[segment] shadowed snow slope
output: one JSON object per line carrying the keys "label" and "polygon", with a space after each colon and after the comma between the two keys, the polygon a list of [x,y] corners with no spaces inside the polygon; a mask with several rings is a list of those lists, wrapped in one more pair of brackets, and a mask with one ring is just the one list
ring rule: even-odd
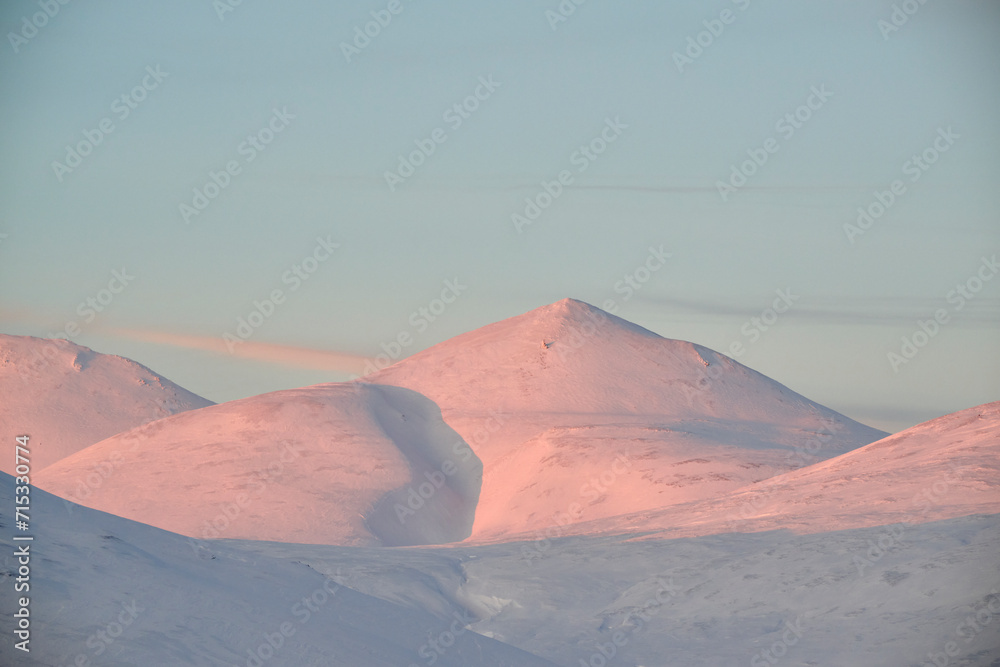
{"label": "shadowed snow slope", "polygon": [[863,446],[885,435],[822,406],[723,355],[688,342],[667,339],[582,302],[567,299],[450,339],[367,377],[369,382],[410,388],[431,398],[440,406],[445,420],[473,447],[486,469],[473,538],[500,538],[511,533],[543,529],[555,523],[583,521],[709,497]]}
{"label": "shadowed snow slope", "polygon": [[[0,438],[6,443],[13,442],[14,437],[26,434],[30,436],[33,470],[37,471],[98,441],[142,424],[188,410],[209,406],[212,402],[191,393],[134,361],[121,357],[102,354],[62,339],[48,339],[0,334]],[[13,456],[4,456],[0,461],[0,471],[13,472]]]}
{"label": "shadowed snow slope", "polygon": [[[85,665],[107,667],[178,665],[249,667],[396,667],[423,662],[417,651],[427,651],[428,638],[445,637],[450,644],[435,655],[435,664],[448,667],[552,667],[552,663],[466,629],[476,618],[469,616],[441,616],[387,602],[343,586],[335,572],[328,577],[299,562],[256,555],[215,543],[208,548],[191,539],[69,503],[33,488],[31,509],[33,542],[13,542],[7,516],[0,519],[0,548],[4,549],[0,604],[0,665]],[[31,653],[15,650],[12,622],[18,595],[30,596]],[[30,589],[13,594],[18,560],[10,556],[18,546],[30,548]],[[0,505],[14,507],[13,478],[0,472]]]}
{"label": "shadowed snow slope", "polygon": [[660,511],[638,513],[572,526],[566,533],[599,534],[652,531],[650,538],[707,535],[734,531],[753,532],[782,528],[801,533],[810,533],[889,524],[909,525],[970,515],[1000,513],[1000,402],[993,402],[934,419],[835,458],[743,488],[723,497],[666,508]]}
{"label": "shadowed snow slope", "polygon": [[238,543],[246,551],[306,564],[327,575],[338,574],[350,588],[417,609],[440,609],[439,616],[470,610],[479,620],[472,629],[567,667],[602,665],[609,667],[802,667],[806,666],[867,667],[995,666],[1000,652],[1000,571],[995,554],[1000,553],[1000,515],[964,517],[907,527],[903,533],[886,526],[799,535],[784,530],[678,539],[636,541],[628,536],[576,536],[543,541],[388,550],[267,543]]}
{"label": "shadowed snow slope", "polygon": [[35,475],[35,483],[56,494],[99,509],[190,536],[256,539],[313,543],[388,546],[453,542],[469,535],[481,484],[482,464],[460,437],[441,420],[439,409],[427,398],[406,389],[349,384],[329,384],[276,392],[217,405],[150,423],[96,444]]}

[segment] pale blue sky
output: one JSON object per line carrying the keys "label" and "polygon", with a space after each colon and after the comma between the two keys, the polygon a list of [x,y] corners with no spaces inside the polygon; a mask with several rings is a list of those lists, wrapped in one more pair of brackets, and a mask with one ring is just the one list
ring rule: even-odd
{"label": "pale blue sky", "polygon": [[[2,6],[0,173],[0,331],[47,337],[78,321],[74,342],[136,359],[214,401],[348,377],[347,369],[302,367],[226,354],[221,337],[276,287],[287,297],[250,339],[260,356],[280,345],[371,357],[402,331],[414,336],[408,354],[460,333],[571,295],[594,304],[616,297],[620,315],[668,337],[691,340],[727,353],[733,341],[747,344],[740,361],[831,407],[887,431],[1000,397],[1000,279],[988,281],[960,312],[945,297],[1000,249],[1000,76],[1000,4],[981,2],[927,2],[886,40],[877,24],[893,13],[889,1],[652,3],[589,0],[553,29],[547,16],[560,2],[465,3],[401,0],[402,11],[348,63],[340,48],[389,0],[318,3],[245,0],[220,20],[212,2],[69,2],[28,39],[12,38],[41,7],[21,0]],[[842,227],[897,178],[907,190],[870,229],[850,243]],[[940,307],[950,319],[914,358],[895,373],[886,357]],[[739,192],[722,201],[715,184],[772,137],[779,148]],[[564,169],[573,182],[532,225],[518,234],[510,218]],[[201,214],[186,225],[178,208],[232,159],[241,170]],[[448,138],[393,192],[383,175],[439,127]],[[115,127],[60,183],[52,165],[106,117]],[[628,302],[613,286],[645,261],[651,244],[673,255]],[[469,288],[434,322],[419,332],[408,319],[456,277]],[[312,253],[320,234],[341,246],[294,292],[281,276]],[[741,329],[787,287],[800,299],[754,342]],[[726,9],[734,20],[680,73],[673,56]],[[98,295],[122,266],[136,278],[89,323],[78,314],[78,304]],[[608,117],[628,126],[582,174],[571,155],[600,134]],[[915,183],[903,163],[933,146],[939,127],[959,136]],[[295,116],[251,162],[239,146],[267,125],[275,108]],[[789,137],[775,125],[824,85],[830,97]],[[457,128],[444,113],[476,90],[481,76],[499,84]],[[166,75],[124,119],[117,100],[158,66]]]}

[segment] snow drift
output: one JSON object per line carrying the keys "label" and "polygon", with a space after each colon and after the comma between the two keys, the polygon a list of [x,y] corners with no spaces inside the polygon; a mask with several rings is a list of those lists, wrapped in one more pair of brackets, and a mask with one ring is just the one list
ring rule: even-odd
{"label": "snow drift", "polygon": [[482,479],[482,464],[465,442],[441,420],[439,409],[428,399],[407,389],[339,383],[275,392],[175,415],[104,440],[36,474],[34,483],[56,494],[88,506],[190,536],[205,538],[224,537],[328,544],[391,545],[457,542],[469,535]]}

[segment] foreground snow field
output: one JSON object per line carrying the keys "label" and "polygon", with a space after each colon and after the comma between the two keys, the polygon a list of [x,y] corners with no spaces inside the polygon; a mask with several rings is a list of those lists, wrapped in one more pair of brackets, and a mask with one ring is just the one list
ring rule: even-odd
{"label": "foreground snow field", "polygon": [[[781,531],[662,540],[578,536],[530,543],[389,549],[252,542],[202,542],[68,503],[37,489],[33,494],[33,532],[31,572],[32,653],[17,656],[9,628],[0,637],[3,664],[62,665],[338,665],[358,667],[381,665],[510,666],[604,664],[652,667],[664,665],[924,665],[953,648],[950,665],[995,665],[1000,657],[1000,515],[972,516],[899,528],[886,526],[802,535]],[[11,591],[17,569],[7,521],[0,532],[4,558],[4,588]],[[0,477],[0,503],[13,504],[12,477]],[[9,620],[16,606],[13,595],[0,596],[0,613]]]}
{"label": "foreground snow field", "polygon": [[[126,666],[151,665],[408,665],[425,639],[457,624],[453,645],[437,665],[542,666],[552,663],[465,629],[466,621],[437,617],[426,611],[396,604],[341,586],[338,575],[327,576],[295,558],[274,558],[222,545],[206,548],[188,538],[66,502],[37,489],[32,492],[32,527],[30,588],[32,628],[31,651],[27,656],[13,647],[16,640],[7,621],[0,642],[0,664]],[[4,556],[4,594],[0,599],[0,615],[12,619],[16,603],[12,591],[18,565],[14,557],[13,529],[5,516],[0,534]],[[5,508],[14,506],[13,477],[0,473],[0,500]]]}

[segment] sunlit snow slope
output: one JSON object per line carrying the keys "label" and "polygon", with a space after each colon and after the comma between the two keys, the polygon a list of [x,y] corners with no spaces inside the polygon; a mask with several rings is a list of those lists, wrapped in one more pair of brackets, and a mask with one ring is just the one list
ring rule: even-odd
{"label": "sunlit snow slope", "polygon": [[804,534],[890,524],[911,525],[978,514],[1000,514],[1000,401],[953,413],[921,424],[832,459],[746,487],[722,497],[571,526],[563,533],[598,534],[649,532],[649,538],[677,537],[786,529]]}
{"label": "sunlit snow slope", "polygon": [[[26,434],[31,435],[32,469],[36,471],[103,439],[145,423],[191,409],[209,406],[211,402],[180,387],[138,363],[122,357],[102,354],[62,339],[48,339],[0,334],[0,437],[4,443],[13,442],[14,437]],[[14,456],[2,456],[0,460],[0,471],[13,472]]]}
{"label": "sunlit snow slope", "polygon": [[450,339],[367,377],[367,382],[411,388],[438,403],[446,421],[467,440],[484,463],[485,475],[472,538],[499,538],[522,531],[540,530],[557,523],[584,521],[711,497],[862,446],[887,434],[853,421],[716,352],[688,342],[667,339],[582,302],[567,299]]}
{"label": "sunlit snow slope", "polygon": [[469,533],[481,484],[482,464],[460,437],[441,420],[440,412],[431,401],[407,389],[341,383],[275,392],[188,412],[151,423],[93,445],[35,475],[35,483],[56,494],[92,507],[190,536],[205,538],[218,537],[351,545],[388,545],[443,543],[464,539]]}

